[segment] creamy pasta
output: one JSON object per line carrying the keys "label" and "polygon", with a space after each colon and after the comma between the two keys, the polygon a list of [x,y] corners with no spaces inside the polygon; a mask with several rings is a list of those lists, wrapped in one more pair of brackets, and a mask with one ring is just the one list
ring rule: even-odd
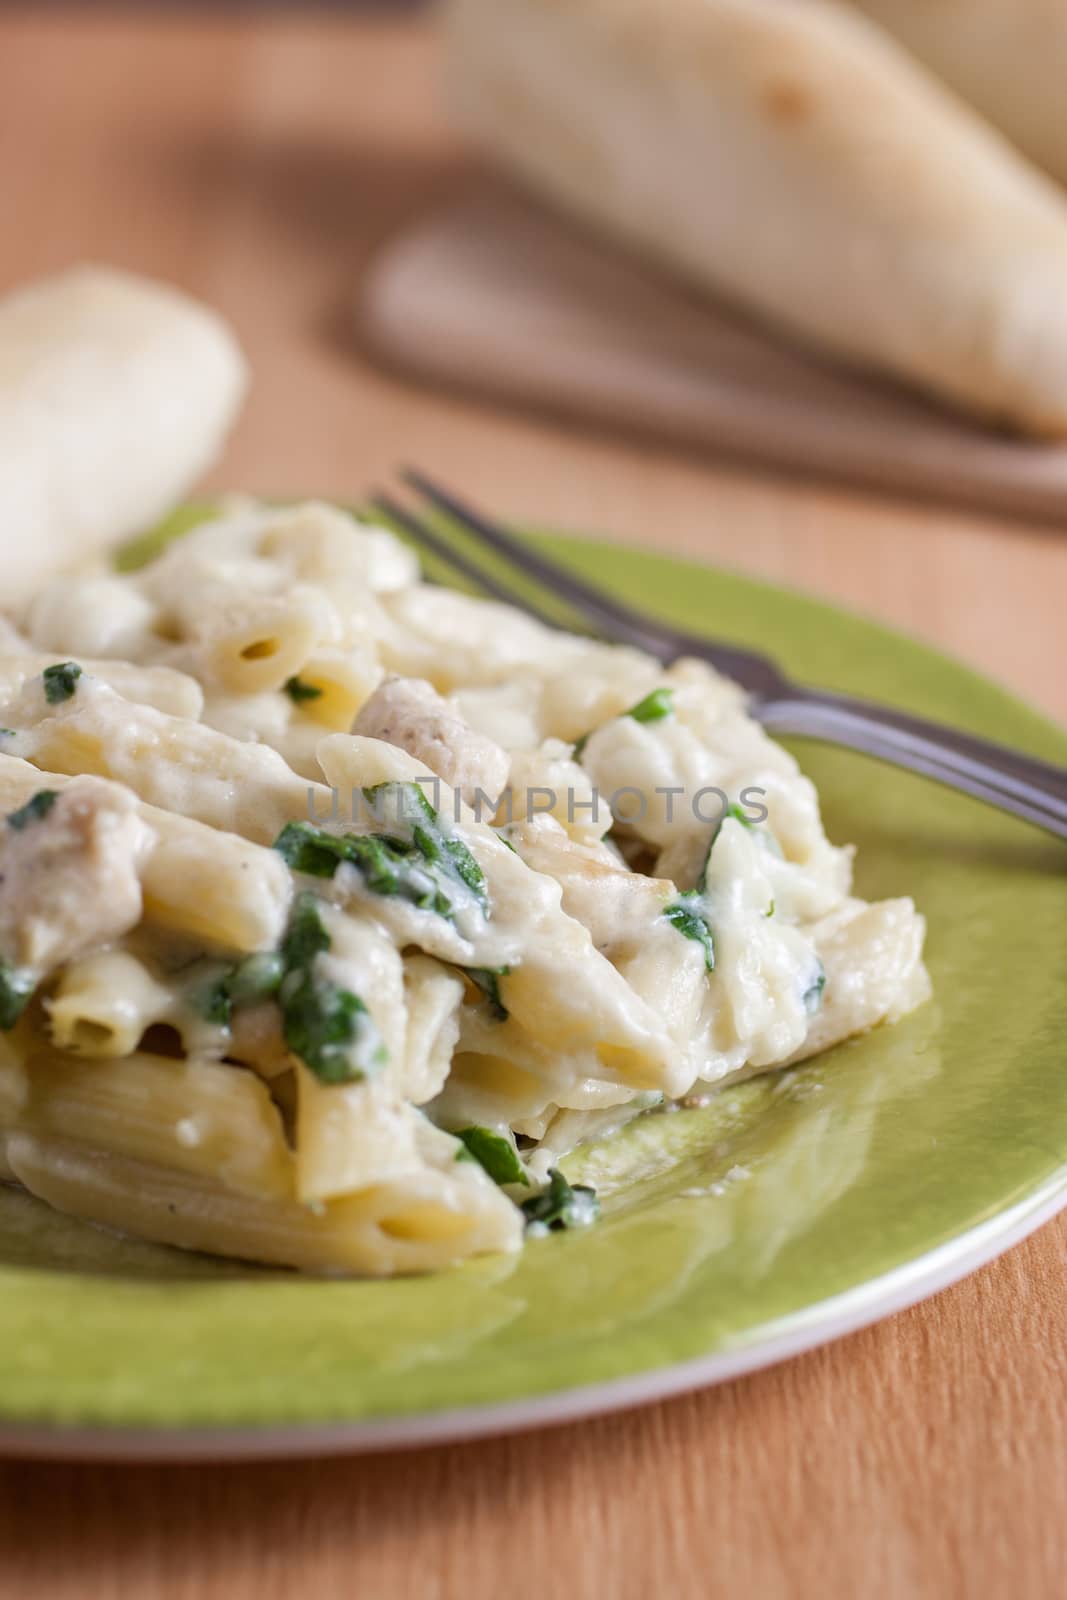
{"label": "creamy pasta", "polygon": [[61,1210],[168,1244],[311,1270],[383,1275],[438,1269],[478,1253],[517,1250],[525,1233],[586,1225],[597,1213],[596,1195],[566,1181],[557,1164],[574,1147],[700,1090],[797,1061],[912,1009],[927,997],[922,918],[907,898],[869,906],[851,895],[851,852],[826,840],[814,787],[747,713],[742,692],[696,659],[667,667],[641,653],[550,630],[518,612],[422,582],[413,554],[389,533],[318,503],[282,510],[235,501],[139,572],[56,579],[0,627],[0,1173]]}

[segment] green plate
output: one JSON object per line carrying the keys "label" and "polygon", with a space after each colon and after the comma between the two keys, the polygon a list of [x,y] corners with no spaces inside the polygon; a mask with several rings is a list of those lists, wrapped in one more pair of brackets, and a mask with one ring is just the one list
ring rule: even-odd
{"label": "green plate", "polygon": [[[484,1260],[433,1279],[374,1283],[305,1280],[138,1244],[62,1218],[14,1191],[0,1188],[0,1446],[36,1453],[158,1457],[317,1453],[486,1433],[631,1404],[757,1367],[896,1310],[997,1254],[1067,1202],[1067,849],[1031,828],[921,780],[837,750],[796,745],[820,789],[830,836],[859,844],[858,890],[867,897],[912,893],[927,915],[935,1000],[901,1024],[845,1045],[806,1067],[724,1092],[709,1108],[646,1119],[568,1166],[602,1188],[605,1216],[594,1230],[532,1241],[520,1259]],[[768,650],[802,680],[873,695],[1067,764],[1067,737],[997,687],[919,644],[809,599],[725,573],[639,551],[552,537],[543,542],[600,580],[679,623]]]}

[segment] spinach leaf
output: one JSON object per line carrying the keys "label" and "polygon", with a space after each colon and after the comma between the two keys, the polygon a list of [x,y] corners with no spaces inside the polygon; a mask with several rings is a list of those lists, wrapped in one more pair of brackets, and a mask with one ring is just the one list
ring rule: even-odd
{"label": "spinach leaf", "polygon": [[[444,828],[440,817],[418,784],[390,782],[362,790],[364,799],[375,813],[383,808],[400,823],[411,821],[411,845],[429,865],[440,867],[470,890],[483,909],[488,910],[487,884],[482,869],[464,842]],[[390,843],[397,848],[407,841],[391,839]]]}
{"label": "spinach leaf", "polygon": [[316,896],[310,893],[302,893],[296,899],[285,938],[281,947],[281,958],[286,971],[310,966],[316,955],[330,950],[331,942],[321,917],[321,903]]}
{"label": "spinach leaf", "polygon": [[228,989],[229,972],[224,969],[214,969],[206,975],[202,973],[188,992],[188,1001],[199,1016],[209,1023],[221,1027],[229,1027],[232,1019],[232,1002]]}
{"label": "spinach leaf", "polygon": [[447,918],[455,912],[454,899],[447,891],[447,875],[433,870],[434,865],[425,855],[403,841],[392,840],[382,834],[348,838],[348,861],[359,870],[368,888],[375,893],[408,901],[418,909],[433,911]]}
{"label": "spinach leaf", "polygon": [[45,669],[42,675],[46,700],[50,704],[59,704],[73,697],[76,691],[77,681],[83,674],[83,669],[76,663],[70,661],[51,665]]}
{"label": "spinach leaf", "polygon": [[661,687],[652,691],[624,714],[639,723],[649,723],[661,720],[673,714],[674,708],[673,702],[674,692],[670,687]]}
{"label": "spinach leaf", "polygon": [[663,915],[683,936],[700,944],[703,948],[706,971],[710,973],[715,969],[714,937],[707,916],[702,893],[695,889],[681,895],[665,909]]}
{"label": "spinach leaf", "polygon": [[511,969],[508,965],[495,969],[462,968],[465,974],[486,996],[491,1014],[496,1020],[506,1021],[511,1014],[501,1000],[499,978],[510,975]]}
{"label": "spinach leaf", "polygon": [[379,1073],[387,1062],[382,1036],[360,997],[305,968],[292,971],[281,984],[280,997],[286,1045],[323,1084],[336,1085],[358,1082]]}
{"label": "spinach leaf", "polygon": [[599,1201],[593,1188],[582,1185],[571,1185],[558,1169],[552,1167],[549,1171],[549,1184],[545,1190],[522,1203],[521,1208],[526,1218],[528,1228],[550,1229],[555,1230],[584,1227],[593,1223],[599,1215]]}
{"label": "spinach leaf", "polygon": [[286,825],[272,846],[283,858],[292,871],[310,876],[332,879],[340,865],[349,858],[346,840],[308,822],[291,822]]}
{"label": "spinach leaf", "polygon": [[32,796],[23,807],[8,815],[7,824],[16,831],[21,831],[30,825],[47,817],[59,797],[57,791],[41,790]]}
{"label": "spinach leaf", "polygon": [[378,1073],[387,1063],[387,1054],[379,1030],[361,998],[313,969],[316,957],[331,950],[331,940],[322,918],[322,904],[314,894],[305,892],[297,897],[283,944],[277,956],[251,956],[237,968],[230,982],[238,992],[251,990],[258,996],[275,991],[282,1014],[284,1038],[289,1049],[326,1085],[355,1083]]}
{"label": "spinach leaf", "polygon": [[[232,967],[226,968],[211,963],[201,964],[187,992],[189,1003],[205,1021],[220,1027],[231,1027],[234,1011],[276,996],[287,970],[287,963],[281,951],[252,953]],[[329,948],[329,942],[319,922],[313,896],[306,896],[312,905],[304,917],[304,929],[311,927],[309,918],[314,918],[326,943],[315,948]],[[290,935],[294,924],[290,923]]]}
{"label": "spinach leaf", "polygon": [[284,685],[284,691],[294,703],[298,705],[321,698],[324,690],[313,685],[305,683],[297,676],[291,676]]}
{"label": "spinach leaf", "polygon": [[274,996],[277,992],[285,975],[286,967],[285,960],[280,952],[262,952],[249,955],[233,969],[226,982],[227,993],[235,1008],[252,1005]]}
{"label": "spinach leaf", "polygon": [[500,1185],[513,1184],[529,1185],[529,1180],[523,1168],[514,1144],[508,1136],[480,1126],[472,1126],[457,1132],[456,1137],[461,1141],[465,1151],[480,1164],[494,1182]]}
{"label": "spinach leaf", "polygon": [[283,829],[274,845],[293,871],[332,880],[339,866],[346,863],[357,870],[372,893],[404,899],[419,909],[430,910],[451,920],[461,908],[467,890],[484,912],[488,912],[488,891],[483,871],[463,841],[443,830],[440,817],[416,783],[385,783],[363,791],[364,797],[376,815],[387,814],[394,832],[335,835],[308,822],[292,822]]}

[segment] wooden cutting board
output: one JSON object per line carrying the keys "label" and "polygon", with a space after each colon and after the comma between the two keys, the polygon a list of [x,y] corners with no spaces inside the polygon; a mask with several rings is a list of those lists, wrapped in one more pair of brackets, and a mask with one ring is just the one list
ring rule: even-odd
{"label": "wooden cutting board", "polygon": [[985,431],[891,385],[826,366],[728,307],[711,304],[665,282],[518,195],[497,192],[465,199],[417,223],[384,247],[363,284],[360,311],[363,334],[377,355],[415,375],[512,401],[649,432],[686,444],[767,464],[1024,515],[1067,520],[1067,446],[1036,444]]}

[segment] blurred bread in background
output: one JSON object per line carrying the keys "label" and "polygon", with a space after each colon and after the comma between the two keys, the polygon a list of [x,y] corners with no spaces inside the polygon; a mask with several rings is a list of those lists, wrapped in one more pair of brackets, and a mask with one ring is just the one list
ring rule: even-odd
{"label": "blurred bread in background", "polygon": [[908,382],[984,420],[1039,436],[1067,437],[1067,201],[1056,186],[873,22],[828,0],[447,0],[452,96],[462,123],[487,151],[559,205],[696,284],[733,299],[820,350]]}
{"label": "blurred bread in background", "polygon": [[1062,182],[1067,184],[1067,4],[1062,0],[848,0],[895,36],[908,50],[984,114],[1026,155]]}
{"label": "blurred bread in background", "polygon": [[21,602],[44,576],[63,566],[85,563],[103,549],[150,525],[179,500],[215,459],[243,400],[247,382],[246,363],[233,333],[219,316],[171,287],[106,267],[80,266],[0,298],[0,549],[3,557],[0,606]]}

